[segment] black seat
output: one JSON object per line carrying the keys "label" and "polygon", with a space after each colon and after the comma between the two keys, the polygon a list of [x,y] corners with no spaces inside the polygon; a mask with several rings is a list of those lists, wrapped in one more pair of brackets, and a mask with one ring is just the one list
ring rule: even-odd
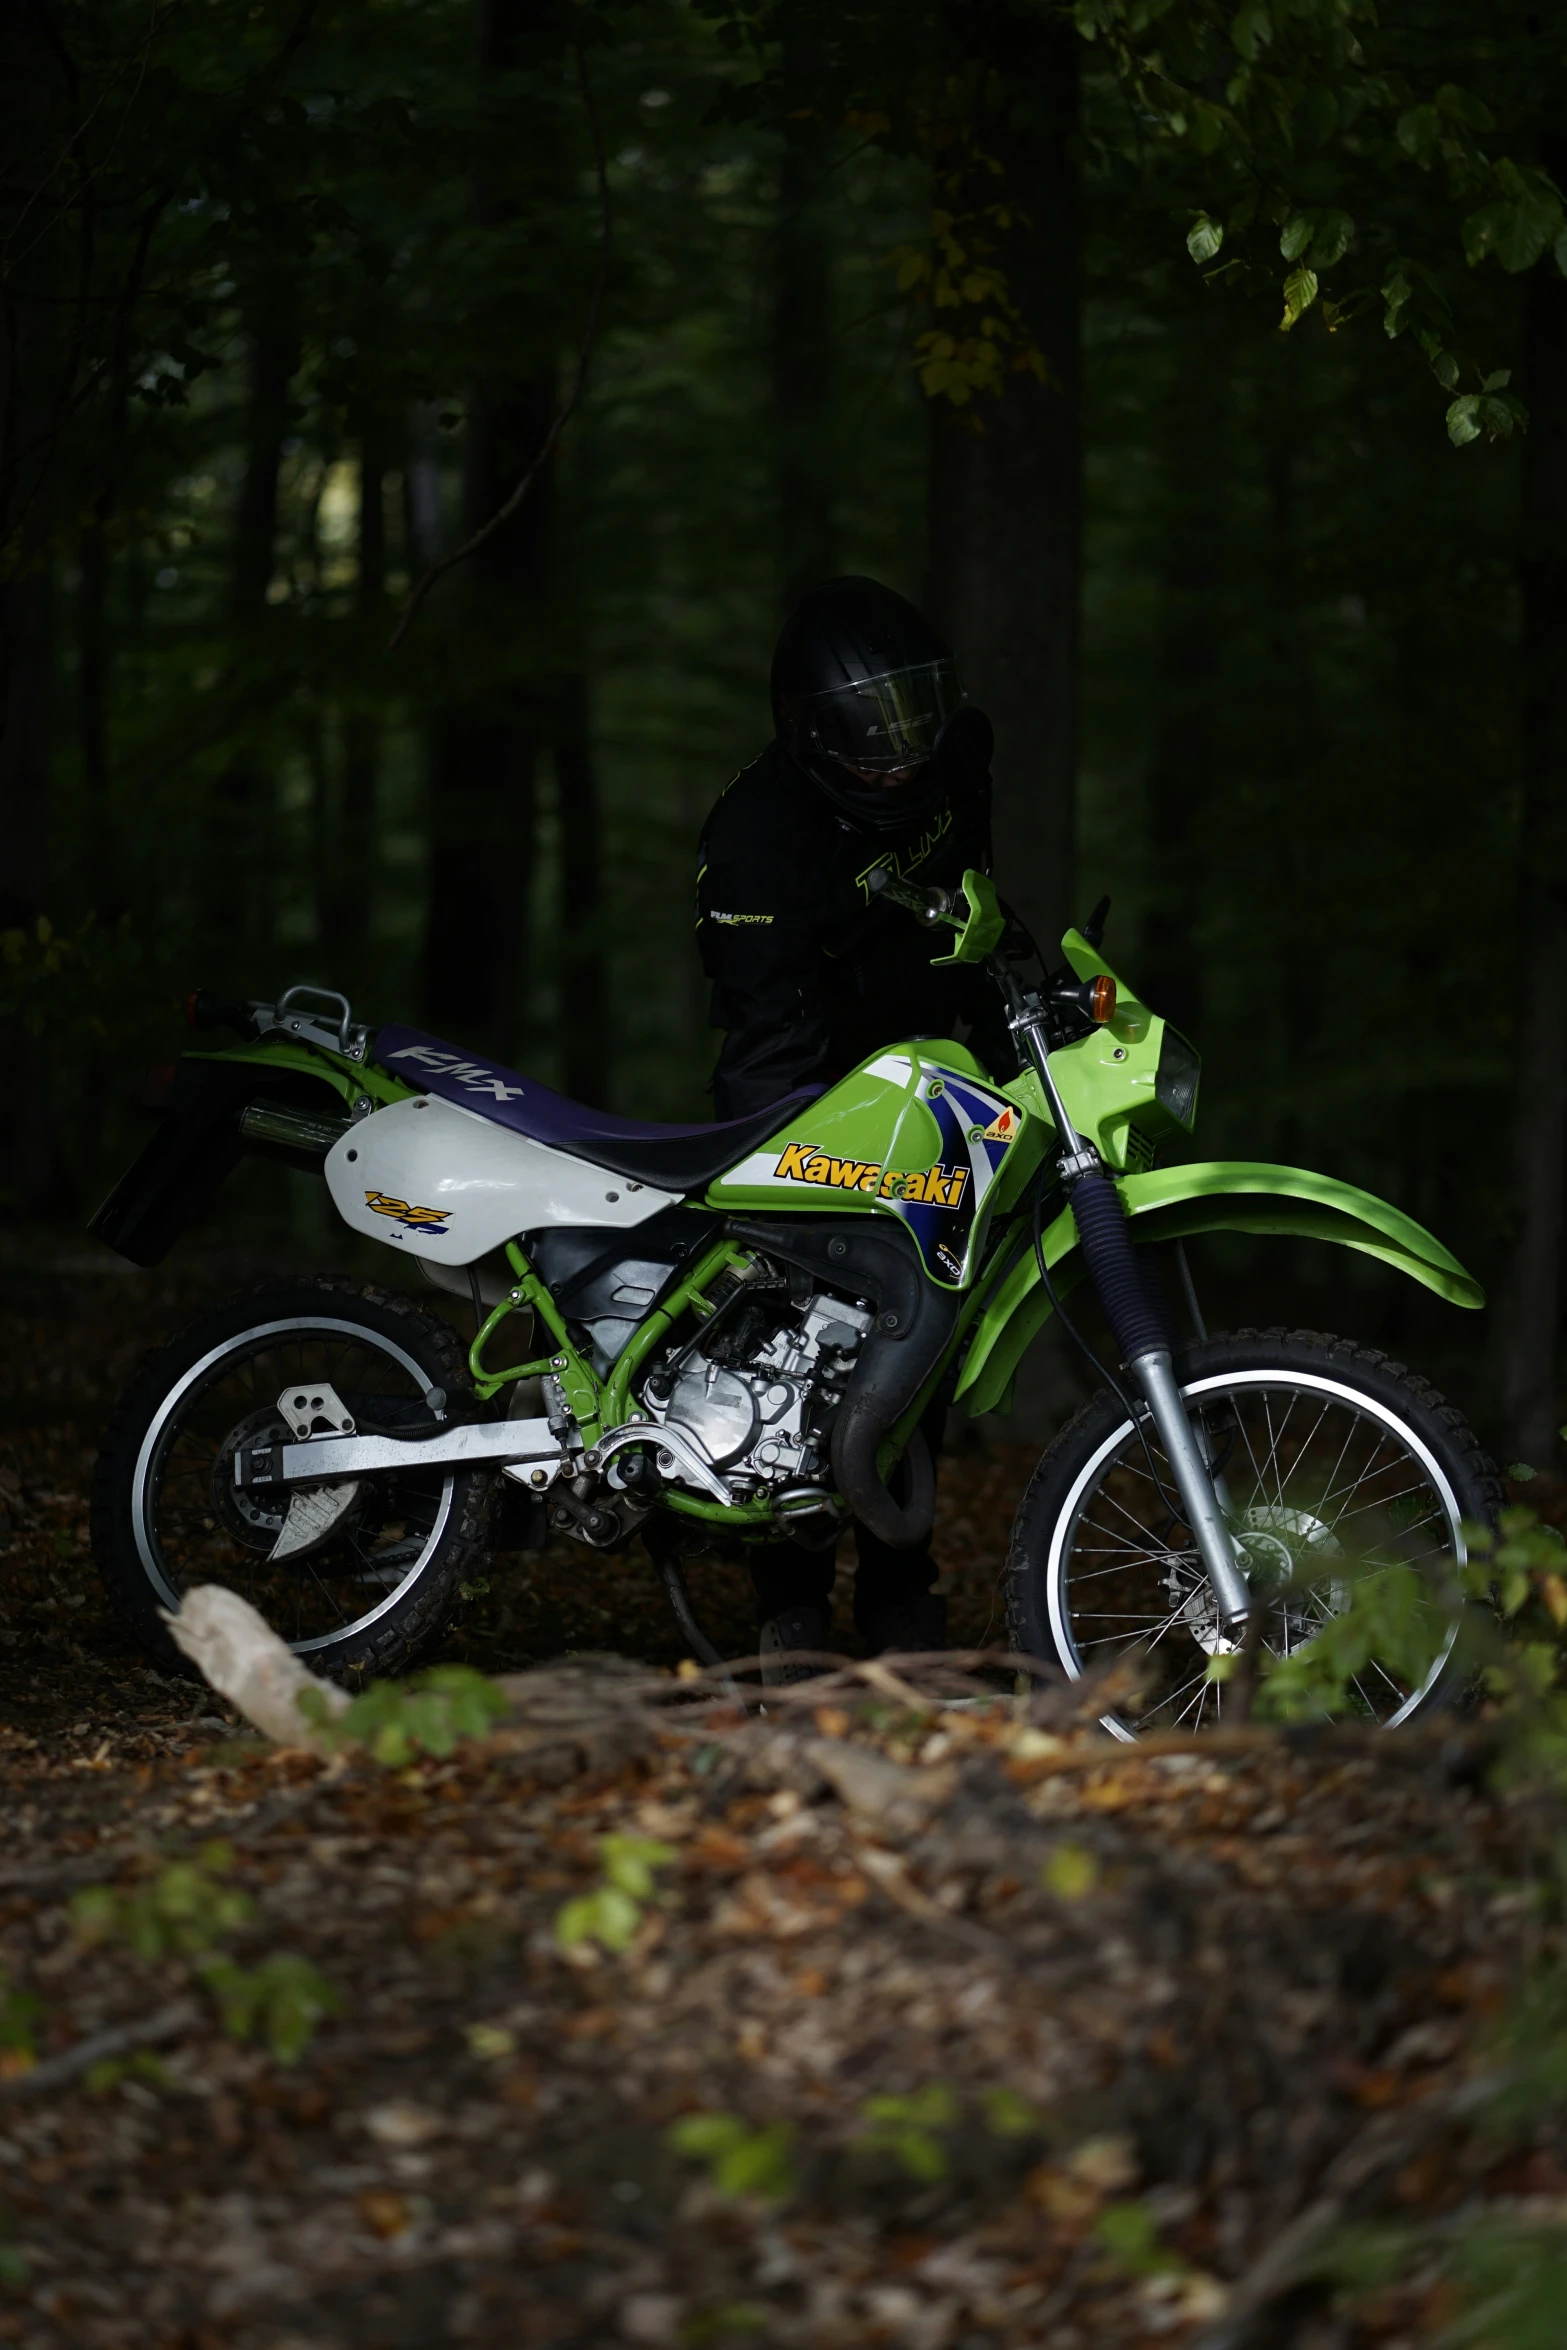
{"label": "black seat", "polygon": [[579,1136],[566,1146],[575,1155],[632,1180],[672,1192],[687,1193],[704,1189],[787,1123],[794,1109],[818,1097],[820,1088],[798,1092],[745,1119],[711,1124],[672,1135],[650,1126],[645,1140],[626,1134]]}
{"label": "black seat", "polygon": [[700,1190],[787,1123],[793,1111],[819,1096],[822,1087],[803,1088],[745,1119],[697,1125],[669,1125],[624,1119],[571,1100],[515,1072],[408,1027],[388,1025],[378,1032],[373,1049],[376,1061],[432,1095],[454,1103],[532,1139],[640,1183],[678,1193]]}

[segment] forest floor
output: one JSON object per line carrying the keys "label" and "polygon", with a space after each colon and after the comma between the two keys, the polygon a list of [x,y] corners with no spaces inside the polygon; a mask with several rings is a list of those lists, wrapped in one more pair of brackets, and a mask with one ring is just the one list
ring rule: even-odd
{"label": "forest floor", "polygon": [[[426,2350],[427,2345],[898,2345],[900,2350],[1084,2350],[1090,2344],[1357,2350],[1435,2343],[1455,2319],[1454,2241],[1567,2221],[1567,2136],[1497,2116],[1488,2086],[1510,2062],[1498,2039],[1520,1981],[1554,1940],[1535,1893],[1559,1826],[1537,1797],[1491,1784],[1483,1725],[1451,1722],[1380,1746],[1333,1731],[1119,1747],[1073,1714],[1067,1694],[958,1707],[856,1669],[756,1719],[674,1673],[682,1648],[649,1571],[569,1552],[495,1562],[444,1653],[514,1679],[511,1725],[401,1769],[262,1746],[206,1688],[149,1670],[101,1607],[87,1550],[86,1497],[97,1425],[141,1350],[211,1299],[211,1280],[112,1281],[16,1255],[0,1276],[0,1773],[8,1829],[0,1896],[0,2341],[46,2350]],[[945,1463],[938,1547],[961,1641],[1001,1638],[997,1577],[1026,1458],[976,1444]],[[751,1624],[736,1571],[712,1562],[696,1588],[721,1646],[743,1649]],[[1417,2247],[1389,2283],[1344,2249],[1370,2221],[1396,2223]],[[562,1907],[603,1889],[619,1885],[562,1940]]]}

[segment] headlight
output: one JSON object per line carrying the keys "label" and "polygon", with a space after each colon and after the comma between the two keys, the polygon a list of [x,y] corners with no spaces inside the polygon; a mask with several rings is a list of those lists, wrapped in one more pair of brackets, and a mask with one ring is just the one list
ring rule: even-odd
{"label": "headlight", "polygon": [[1190,1131],[1194,1124],[1201,1067],[1200,1057],[1190,1043],[1174,1028],[1165,1026],[1155,1084],[1156,1098],[1161,1106],[1180,1126]]}

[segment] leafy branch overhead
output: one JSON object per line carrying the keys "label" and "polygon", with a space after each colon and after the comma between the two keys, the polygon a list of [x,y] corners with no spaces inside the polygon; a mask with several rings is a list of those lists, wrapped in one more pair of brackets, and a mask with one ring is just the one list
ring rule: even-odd
{"label": "leafy branch overhead", "polygon": [[[1315,308],[1329,332],[1379,305],[1389,338],[1410,337],[1451,399],[1446,420],[1453,443],[1508,436],[1527,422],[1508,375],[1469,349],[1457,318],[1463,276],[1493,259],[1511,276],[1545,263],[1567,271],[1562,192],[1535,152],[1545,134],[1519,42],[1475,25],[1457,37],[1473,53],[1474,80],[1422,90],[1419,73],[1430,40],[1429,12],[1397,7],[1380,17],[1367,0],[1305,0],[1287,8],[1248,3],[1233,13],[1202,0],[1160,9],[1136,0],[1076,0],[1076,24],[1107,58],[1150,149],[1201,189],[1206,200],[1189,218],[1187,252],[1208,278],[1252,295],[1275,289],[1286,333]],[[1518,29],[1525,48],[1548,41],[1535,19]]]}
{"label": "leafy branch overhead", "polygon": [[[1284,333],[1314,314],[1330,333],[1379,308],[1388,337],[1417,347],[1448,397],[1447,428],[1455,445],[1522,430],[1527,416],[1493,350],[1496,327],[1464,299],[1468,276],[1493,261],[1510,277],[1567,260],[1562,191],[1543,160],[1554,59],[1548,22],[1457,20],[1435,41],[1431,10],[1404,0],[1381,14],[1368,1],[1076,0],[1063,14],[1084,42],[1084,99],[1077,141],[1085,179],[1114,195],[1117,212],[1140,200],[1179,223],[1189,255],[1211,282],[1270,303]],[[912,358],[928,395],[966,408],[1023,371],[1048,384],[1051,359],[1019,299],[1005,247],[1014,232],[1050,241],[1061,223],[1026,220],[1001,160],[1007,132],[1032,123],[1028,77],[987,52],[992,20],[959,10],[913,20],[877,6],[836,12],[811,0],[708,1],[750,69],[724,101],[733,113],[781,119],[787,86],[780,62],[786,37],[808,37],[821,64],[821,112],[854,138],[927,163],[935,196],[928,239],[893,252],[899,285],[922,309]],[[1466,80],[1426,81],[1431,53],[1466,56]]]}

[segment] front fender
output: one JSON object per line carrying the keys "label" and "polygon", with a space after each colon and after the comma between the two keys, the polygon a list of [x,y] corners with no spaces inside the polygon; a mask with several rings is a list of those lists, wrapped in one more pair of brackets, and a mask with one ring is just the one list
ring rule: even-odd
{"label": "front fender", "polygon": [[[1286,1235],[1335,1242],[1394,1265],[1454,1305],[1476,1309],[1484,1303],[1484,1291],[1450,1253],[1419,1223],[1370,1193],[1311,1171],[1257,1163],[1211,1162],[1127,1176],[1118,1181],[1136,1242],[1170,1240],[1218,1230]],[[971,1415],[997,1408],[1008,1390],[1022,1354],[1051,1312],[1032,1249],[1028,1249],[1006,1269],[979,1311],[954,1395]],[[1080,1276],[1075,1225],[1067,1207],[1041,1235],[1047,1266],[1064,1268],[1060,1287],[1070,1287]]]}

